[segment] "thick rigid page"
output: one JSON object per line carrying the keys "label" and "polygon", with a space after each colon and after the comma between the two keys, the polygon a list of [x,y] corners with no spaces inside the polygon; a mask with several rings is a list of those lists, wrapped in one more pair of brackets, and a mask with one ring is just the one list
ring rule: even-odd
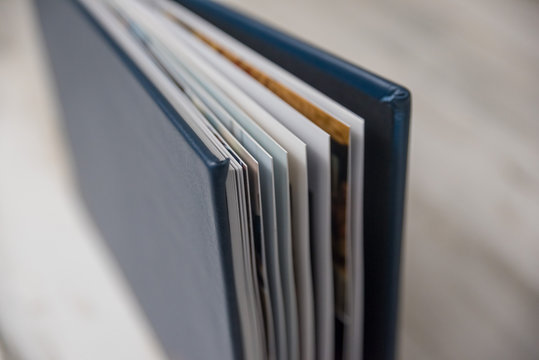
{"label": "thick rigid page", "polygon": [[232,271],[225,189],[228,161],[219,162],[136,66],[78,3],[66,0],[37,0],[37,7],[62,107],[65,129],[69,139],[81,191],[88,208],[104,239],[116,258],[138,301],[170,359],[237,359],[242,358],[237,309]]}
{"label": "thick rigid page", "polygon": [[364,307],[364,360],[379,359],[392,360],[395,356],[401,245],[403,224],[408,140],[411,100],[410,92],[403,87],[347,62],[224,6],[210,1],[175,0],[253,49],[343,105],[365,119],[364,218],[364,272],[365,276]]}

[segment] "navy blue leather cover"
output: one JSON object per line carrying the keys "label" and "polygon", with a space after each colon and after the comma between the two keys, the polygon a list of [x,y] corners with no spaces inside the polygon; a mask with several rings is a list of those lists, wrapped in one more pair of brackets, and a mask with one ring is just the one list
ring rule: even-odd
{"label": "navy blue leather cover", "polygon": [[364,217],[365,295],[364,360],[379,359],[390,360],[395,357],[400,264],[404,209],[408,138],[411,97],[408,90],[359,67],[331,55],[304,42],[221,5],[208,1],[176,0],[183,5],[305,81],[365,119],[365,150]]}
{"label": "navy blue leather cover", "polygon": [[225,186],[228,162],[219,162],[136,66],[79,5],[67,0],[37,0],[37,7],[62,106],[65,127],[71,144],[81,191],[94,220],[121,267],[146,316],[171,360],[242,359],[237,309],[230,260],[228,218],[226,207]]}

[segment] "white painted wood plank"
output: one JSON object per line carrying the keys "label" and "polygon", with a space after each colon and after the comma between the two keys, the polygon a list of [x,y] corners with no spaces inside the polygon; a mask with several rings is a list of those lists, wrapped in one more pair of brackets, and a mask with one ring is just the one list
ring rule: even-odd
{"label": "white painted wood plank", "polygon": [[537,338],[539,331],[539,165],[539,40],[539,4],[533,1],[515,0],[467,0],[345,1],[228,0],[231,4],[358,64],[410,87],[413,97],[407,216],[402,297],[400,358],[408,359],[536,359],[539,353]]}
{"label": "white painted wood plank", "polygon": [[16,358],[29,359],[164,359],[161,351],[125,284],[83,208],[73,183],[68,165],[67,150],[60,130],[59,117],[45,64],[35,15],[29,1],[9,0],[0,2],[0,333],[9,353]]}

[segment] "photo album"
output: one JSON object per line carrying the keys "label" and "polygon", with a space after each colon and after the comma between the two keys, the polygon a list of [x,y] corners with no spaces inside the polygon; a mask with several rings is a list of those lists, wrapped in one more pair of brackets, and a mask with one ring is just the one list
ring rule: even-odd
{"label": "photo album", "polygon": [[394,360],[397,339],[401,245],[404,217],[407,152],[411,97],[407,89],[224,5],[209,1],[183,0],[35,0],[63,118],[79,188],[94,223],[119,266],[143,314],[169,359],[366,360]]}

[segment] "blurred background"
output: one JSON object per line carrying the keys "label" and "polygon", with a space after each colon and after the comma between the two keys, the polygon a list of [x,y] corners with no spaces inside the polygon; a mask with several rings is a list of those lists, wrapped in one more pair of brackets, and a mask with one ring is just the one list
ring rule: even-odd
{"label": "blurred background", "polygon": [[[404,360],[443,359],[539,359],[539,2],[532,0],[386,0],[382,1],[228,0],[231,5],[409,88],[414,96],[409,158],[406,229],[401,293],[399,358]],[[0,0],[0,359],[163,359],[163,355],[91,221],[76,190],[47,58],[32,1],[26,0]]]}

